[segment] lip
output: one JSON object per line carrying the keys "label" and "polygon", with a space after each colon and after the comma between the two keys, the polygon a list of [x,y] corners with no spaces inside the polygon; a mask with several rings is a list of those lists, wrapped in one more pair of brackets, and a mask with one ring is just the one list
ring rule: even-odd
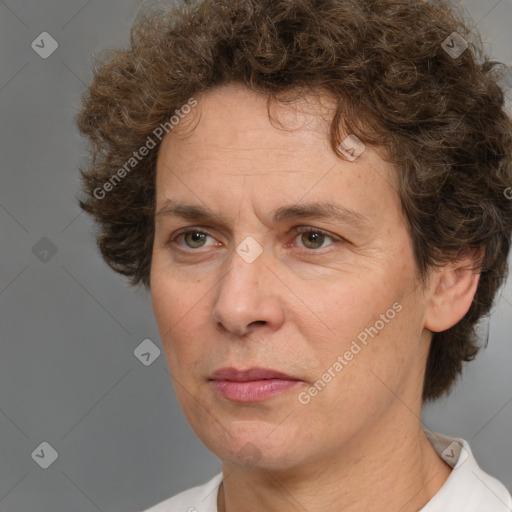
{"label": "lip", "polygon": [[275,370],[263,368],[254,367],[247,370],[240,370],[230,367],[226,367],[215,371],[210,378],[211,384],[220,395],[229,400],[240,402],[256,402],[263,401],[297,386],[301,381],[296,378]]}
{"label": "lip", "polygon": [[213,372],[210,378],[212,380],[226,380],[240,382],[254,381],[258,380],[273,379],[294,380],[296,381],[300,379],[272,369],[257,367],[252,367],[246,370],[241,370],[231,367],[224,367]]}

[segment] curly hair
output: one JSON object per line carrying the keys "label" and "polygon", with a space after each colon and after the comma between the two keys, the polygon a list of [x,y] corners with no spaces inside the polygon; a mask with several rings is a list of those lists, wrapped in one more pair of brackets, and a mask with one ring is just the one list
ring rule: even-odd
{"label": "curly hair", "polygon": [[[512,122],[505,109],[505,95],[499,84],[503,67],[486,55],[479,33],[469,28],[462,15],[439,0],[206,0],[175,5],[146,7],[132,25],[129,47],[115,50],[94,69],[93,79],[84,93],[76,121],[81,134],[90,140],[88,167],[80,170],[83,196],[78,205],[96,220],[96,241],[104,259],[113,270],[130,278],[130,285],[143,284],[148,290],[154,233],[156,159],[161,138],[137,162],[129,159],[192,97],[220,85],[236,81],[274,101],[291,90],[326,91],[337,100],[330,128],[330,144],[335,152],[343,132],[356,135],[364,143],[382,147],[396,170],[398,193],[413,246],[417,270],[423,282],[430,269],[458,259],[468,251],[486,249],[474,271],[481,273],[478,288],[468,313],[451,329],[433,334],[423,388],[423,400],[433,400],[448,392],[461,372],[464,361],[472,361],[481,347],[474,329],[479,319],[489,314],[496,292],[506,277],[512,230],[512,202],[505,191],[512,185]],[[468,46],[458,55],[450,54],[447,47],[454,47],[454,37]],[[127,160],[134,170],[126,169]]]}

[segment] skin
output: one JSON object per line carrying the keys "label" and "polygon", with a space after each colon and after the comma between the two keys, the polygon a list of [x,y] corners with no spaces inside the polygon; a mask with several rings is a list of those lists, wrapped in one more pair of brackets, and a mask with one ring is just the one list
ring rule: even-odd
{"label": "skin", "polygon": [[[224,218],[222,223],[161,215],[156,216],[150,285],[154,311],[177,396],[187,420],[203,443],[222,460],[223,484],[218,495],[218,511],[389,511],[412,512],[422,508],[449,478],[450,470],[426,439],[420,422],[422,381],[432,332],[450,328],[468,311],[479,277],[465,268],[471,261],[465,259],[432,272],[423,288],[418,281],[411,243],[394,184],[395,169],[383,159],[382,151],[368,147],[355,162],[344,161],[333,152],[328,141],[329,112],[333,105],[327,96],[304,97],[294,104],[273,104],[272,113],[284,126],[269,122],[265,98],[237,84],[227,84],[197,96],[198,105],[162,142],[157,163],[157,212],[167,199],[209,208]],[[221,397],[208,379],[213,371],[228,366],[245,369],[255,366],[276,369],[301,380],[296,387],[262,402],[240,403]],[[397,302],[402,308],[307,404],[299,403],[298,394],[307,390],[347,351],[358,334],[374,324]],[[273,212],[283,205],[333,202],[367,217],[367,224],[358,227],[350,220],[317,217],[272,221]],[[260,244],[262,253],[250,264],[235,251],[248,235]],[[201,238],[176,235],[185,227],[208,235]],[[312,233],[297,233],[297,226],[307,227]],[[327,231],[330,236],[314,235],[316,229]]]}

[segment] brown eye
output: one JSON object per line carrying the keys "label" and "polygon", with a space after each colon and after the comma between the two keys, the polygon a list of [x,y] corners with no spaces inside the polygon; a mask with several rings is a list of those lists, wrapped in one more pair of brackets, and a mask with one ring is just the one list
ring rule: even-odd
{"label": "brown eye", "polygon": [[321,247],[326,236],[321,233],[315,232],[310,232],[308,233],[303,233],[301,236],[301,240],[304,245],[305,246],[312,249],[316,249]]}
{"label": "brown eye", "polygon": [[198,248],[203,247],[207,236],[210,236],[205,233],[197,231],[190,231],[183,234],[183,238],[187,246],[191,248]]}
{"label": "brown eye", "polygon": [[180,250],[183,252],[187,252],[190,254],[194,252],[200,253],[200,251],[194,251],[198,249],[206,248],[210,246],[221,246],[222,244],[216,240],[216,238],[208,232],[201,229],[193,228],[188,228],[172,234],[168,241],[167,240],[166,245],[171,251]]}
{"label": "brown eye", "polygon": [[[301,233],[297,238],[301,237],[300,238],[302,246],[308,249],[320,249],[327,246],[327,245],[331,245],[334,241],[334,237],[322,231],[317,229],[307,228],[296,229]],[[324,242],[328,241],[329,240],[332,242],[324,246]]]}

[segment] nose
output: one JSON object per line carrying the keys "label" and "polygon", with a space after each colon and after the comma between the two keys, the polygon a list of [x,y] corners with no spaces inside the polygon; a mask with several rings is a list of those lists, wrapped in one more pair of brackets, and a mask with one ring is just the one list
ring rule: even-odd
{"label": "nose", "polygon": [[228,270],[217,286],[212,313],[212,318],[216,327],[225,333],[227,332],[237,336],[243,336],[264,326],[272,331],[279,329],[284,320],[284,313],[281,295],[283,286],[269,265],[269,260],[263,252],[252,264],[245,261],[234,250]]}

